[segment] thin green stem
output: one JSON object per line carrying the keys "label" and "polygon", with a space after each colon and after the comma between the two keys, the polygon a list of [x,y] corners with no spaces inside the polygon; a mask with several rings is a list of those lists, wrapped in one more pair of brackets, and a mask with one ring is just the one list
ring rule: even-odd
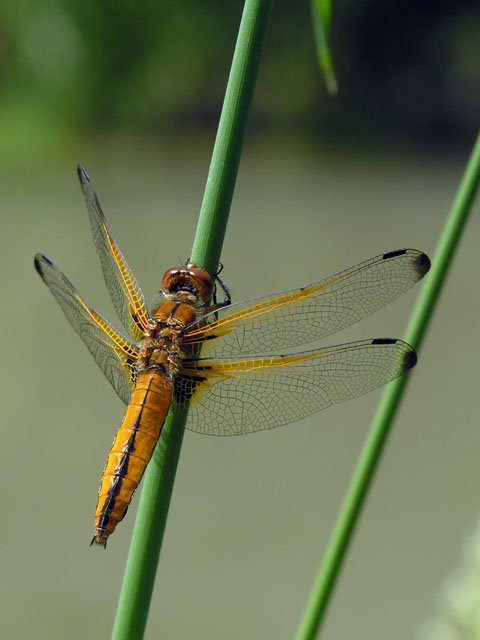
{"label": "thin green stem", "polygon": [[[363,505],[402,394],[410,376],[406,375],[389,384],[382,396],[339,514],[296,635],[294,640],[313,640],[319,629],[337,578],[350,540],[361,509]],[[405,339],[418,350],[425,333],[468,216],[477,190],[480,178],[480,134],[476,142],[432,262],[432,267],[418,300],[405,334]]]}
{"label": "thin green stem", "polygon": [[[234,189],[254,89],[273,0],[246,0],[233,59],[199,220],[191,256],[191,260],[214,274],[217,269]],[[159,441],[146,473],[112,635],[112,640],[141,640],[144,635],[171,496],[182,443],[188,408],[181,409],[177,406],[170,410]]]}
{"label": "thin green stem", "polygon": [[191,259],[211,273],[215,273],[218,266],[236,179],[261,56],[273,0],[246,0],[234,54],[209,172],[193,247]]}

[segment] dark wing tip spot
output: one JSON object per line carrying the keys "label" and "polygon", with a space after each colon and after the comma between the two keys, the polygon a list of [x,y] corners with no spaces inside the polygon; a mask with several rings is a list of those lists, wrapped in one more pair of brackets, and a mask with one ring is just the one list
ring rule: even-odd
{"label": "dark wing tip spot", "polygon": [[409,351],[405,353],[402,365],[402,372],[404,373],[408,371],[413,368],[416,364],[418,359],[415,351],[412,347]]}
{"label": "dark wing tip spot", "polygon": [[46,262],[48,265],[53,266],[53,264],[51,260],[46,256],[42,254],[39,253],[35,255],[34,260],[34,266],[36,270],[43,279],[43,271],[42,262]]}
{"label": "dark wing tip spot", "polygon": [[383,259],[386,260],[405,254],[407,250],[405,249],[401,249],[403,250],[397,250],[389,252],[383,254]]}
{"label": "dark wing tip spot", "polygon": [[394,344],[398,342],[398,340],[397,339],[387,338],[378,338],[372,340],[371,344],[378,344],[376,345],[383,344]]}
{"label": "dark wing tip spot", "polygon": [[429,257],[424,253],[419,251],[408,249],[402,249],[389,252],[383,254],[383,259],[386,260],[401,256],[402,255],[415,253],[417,254],[413,262],[420,280],[429,270],[431,265]]}
{"label": "dark wing tip spot", "polygon": [[85,183],[85,182],[89,183],[90,179],[86,171],[82,165],[78,163],[77,168],[77,173],[81,184]]}
{"label": "dark wing tip spot", "polygon": [[422,278],[429,270],[431,266],[431,261],[427,254],[423,253],[420,253],[415,262],[415,266],[416,266],[419,277]]}
{"label": "dark wing tip spot", "polygon": [[390,345],[394,344],[398,345],[404,351],[400,355],[400,366],[401,368],[400,375],[408,371],[414,367],[417,362],[417,355],[414,349],[409,345],[400,339],[384,338],[378,338],[371,341],[371,345]]}
{"label": "dark wing tip spot", "polygon": [[40,261],[40,257],[38,253],[34,258],[34,267],[41,277],[42,275],[42,271]]}

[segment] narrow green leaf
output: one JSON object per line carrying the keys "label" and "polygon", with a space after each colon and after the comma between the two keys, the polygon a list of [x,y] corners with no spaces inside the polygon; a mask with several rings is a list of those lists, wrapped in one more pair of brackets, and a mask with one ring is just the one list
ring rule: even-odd
{"label": "narrow green leaf", "polygon": [[[326,550],[298,629],[295,640],[313,640],[319,629],[342,564],[345,554],[377,466],[404,389],[410,376],[408,374],[388,384],[383,394],[362,451],[359,458]],[[405,333],[405,340],[418,350],[427,328],[444,281],[471,209],[480,179],[480,134],[476,142],[432,262],[432,268],[427,277]]]}
{"label": "narrow green leaf", "polygon": [[332,57],[329,44],[330,40],[331,10],[330,0],[311,0],[311,11],[318,63],[323,73],[328,93],[331,95],[337,94],[338,89]]}

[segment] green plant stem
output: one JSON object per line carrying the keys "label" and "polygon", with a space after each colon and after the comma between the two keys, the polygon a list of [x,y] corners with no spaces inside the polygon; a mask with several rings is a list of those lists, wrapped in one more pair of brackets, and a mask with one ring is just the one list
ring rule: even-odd
{"label": "green plant stem", "polygon": [[[355,469],[335,526],[331,536],[294,640],[313,640],[319,629],[337,578],[350,540],[362,506],[364,502],[403,391],[407,383],[408,374],[389,384],[382,396],[365,443]],[[479,134],[432,262],[432,268],[427,278],[412,315],[404,339],[418,350],[425,333],[453,257],[472,206],[480,178],[480,136]]]}
{"label": "green plant stem", "polygon": [[221,116],[197,228],[191,259],[211,273],[215,273],[218,265],[236,180],[245,133],[257,76],[259,63],[265,38],[273,0],[246,0],[234,54]]}
{"label": "green plant stem", "polygon": [[[192,253],[191,260],[214,274],[217,270],[236,179],[251,104],[262,50],[273,0],[246,0],[233,59],[199,220]],[[144,635],[155,578],[184,431],[188,408],[181,410],[178,406],[171,408],[158,443],[146,472],[138,511],[112,635],[112,640],[140,640]]]}

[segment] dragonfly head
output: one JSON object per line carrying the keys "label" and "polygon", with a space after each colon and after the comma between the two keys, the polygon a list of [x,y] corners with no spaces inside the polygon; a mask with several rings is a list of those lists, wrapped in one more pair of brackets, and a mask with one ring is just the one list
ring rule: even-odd
{"label": "dragonfly head", "polygon": [[204,270],[192,263],[188,263],[184,266],[170,269],[165,272],[162,282],[162,293],[166,298],[197,305],[202,305],[207,303],[211,297],[213,289],[213,281],[211,276]]}

